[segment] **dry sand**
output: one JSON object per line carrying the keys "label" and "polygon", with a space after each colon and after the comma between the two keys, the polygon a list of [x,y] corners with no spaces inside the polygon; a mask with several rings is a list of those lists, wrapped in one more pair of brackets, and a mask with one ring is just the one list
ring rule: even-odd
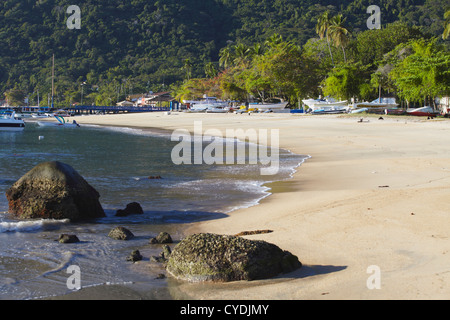
{"label": "dry sand", "polygon": [[[227,218],[193,224],[187,232],[211,232],[225,234],[235,234],[245,230],[272,229],[273,233],[245,236],[250,239],[263,239],[297,255],[304,266],[298,271],[270,280],[221,284],[204,284],[181,283],[171,287],[173,295],[202,299],[450,299],[450,230],[450,121],[400,117],[364,117],[368,122],[358,122],[359,117],[339,116],[316,116],[281,114],[255,114],[251,115],[221,114],[151,113],[145,114],[86,116],[76,118],[80,124],[115,125],[167,129],[171,130],[183,128],[192,131],[194,121],[202,121],[203,129],[216,128],[225,133],[226,128],[280,129],[280,147],[311,156],[298,170],[291,180],[272,184],[274,193],[258,205],[233,212]],[[366,283],[377,284],[373,277],[378,273],[367,269],[373,265],[378,267],[380,288],[369,289]]]}

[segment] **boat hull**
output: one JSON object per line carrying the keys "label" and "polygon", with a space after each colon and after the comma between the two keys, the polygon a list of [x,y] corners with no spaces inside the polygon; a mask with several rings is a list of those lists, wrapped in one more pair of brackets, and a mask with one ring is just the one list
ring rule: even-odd
{"label": "boat hull", "polygon": [[0,122],[0,130],[3,131],[20,131],[24,129],[25,127],[25,123],[22,119],[18,118],[15,117],[14,111],[11,115],[7,114],[5,115],[1,115]]}
{"label": "boat hull", "polygon": [[439,115],[439,113],[434,110],[430,107],[421,107],[423,108],[419,108],[407,111],[407,114],[413,116],[420,116],[435,117]]}
{"label": "boat hull", "polygon": [[248,107],[255,108],[261,111],[272,110],[280,110],[285,109],[288,103],[289,102],[282,102],[284,103],[268,104],[252,104]]}
{"label": "boat hull", "polygon": [[25,127],[24,125],[22,126],[5,126],[1,124],[0,125],[0,131],[23,131]]}

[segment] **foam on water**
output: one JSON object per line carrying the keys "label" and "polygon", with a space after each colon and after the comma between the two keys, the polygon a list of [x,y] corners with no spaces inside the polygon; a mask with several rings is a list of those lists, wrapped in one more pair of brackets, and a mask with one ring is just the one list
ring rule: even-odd
{"label": "foam on water", "polygon": [[11,222],[13,221],[4,222],[0,222],[0,233],[11,232],[30,232],[46,230],[56,226],[60,226],[69,222],[68,219],[61,220],[47,219],[42,219],[38,220],[26,221]]}

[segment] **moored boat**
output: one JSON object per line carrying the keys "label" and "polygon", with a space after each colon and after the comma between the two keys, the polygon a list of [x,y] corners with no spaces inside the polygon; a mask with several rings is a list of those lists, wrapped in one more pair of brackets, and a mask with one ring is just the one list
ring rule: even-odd
{"label": "moored boat", "polygon": [[63,116],[56,116],[54,117],[58,120],[57,122],[51,121],[38,121],[37,124],[42,127],[60,127],[73,128],[80,127],[80,125],[74,120],[71,122],[66,121]]}
{"label": "moored boat", "polygon": [[24,129],[25,125],[24,121],[20,118],[16,117],[16,113],[14,112],[10,112],[12,113],[4,113],[0,114],[0,130],[5,131],[20,131]]}

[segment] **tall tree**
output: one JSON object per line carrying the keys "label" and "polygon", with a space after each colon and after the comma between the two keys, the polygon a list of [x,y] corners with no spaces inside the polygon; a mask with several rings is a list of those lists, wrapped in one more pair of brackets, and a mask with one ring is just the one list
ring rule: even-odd
{"label": "tall tree", "polygon": [[185,59],[184,62],[184,64],[182,68],[183,69],[185,73],[186,79],[187,80],[189,81],[191,77],[192,73],[192,64],[190,59]]}
{"label": "tall tree", "polygon": [[427,98],[434,98],[441,95],[450,95],[450,53],[443,46],[438,44],[436,39],[429,40],[419,39],[408,45],[412,47],[413,53],[402,60],[397,64],[390,74],[391,79],[394,81],[398,89],[399,95],[409,101],[423,101]]}
{"label": "tall tree", "polygon": [[350,40],[349,38],[350,32],[343,26],[346,20],[341,13],[331,18],[330,23],[328,27],[327,34],[329,31],[330,36],[336,47],[341,47],[344,55],[344,62],[346,62],[346,57],[345,48],[348,44]]}
{"label": "tall tree", "polygon": [[449,10],[445,12],[444,16],[445,22],[444,31],[442,35],[442,37],[444,40],[448,38],[450,35],[450,10]]}
{"label": "tall tree", "polygon": [[220,50],[219,57],[219,65],[224,68],[226,69],[231,66],[232,63],[234,59],[233,54],[228,46]]}
{"label": "tall tree", "polygon": [[334,62],[333,56],[331,50],[330,41],[329,28],[331,24],[331,19],[330,15],[328,11],[326,11],[318,18],[316,26],[316,32],[322,40],[325,36],[327,41],[329,51],[333,66],[335,65]]}

